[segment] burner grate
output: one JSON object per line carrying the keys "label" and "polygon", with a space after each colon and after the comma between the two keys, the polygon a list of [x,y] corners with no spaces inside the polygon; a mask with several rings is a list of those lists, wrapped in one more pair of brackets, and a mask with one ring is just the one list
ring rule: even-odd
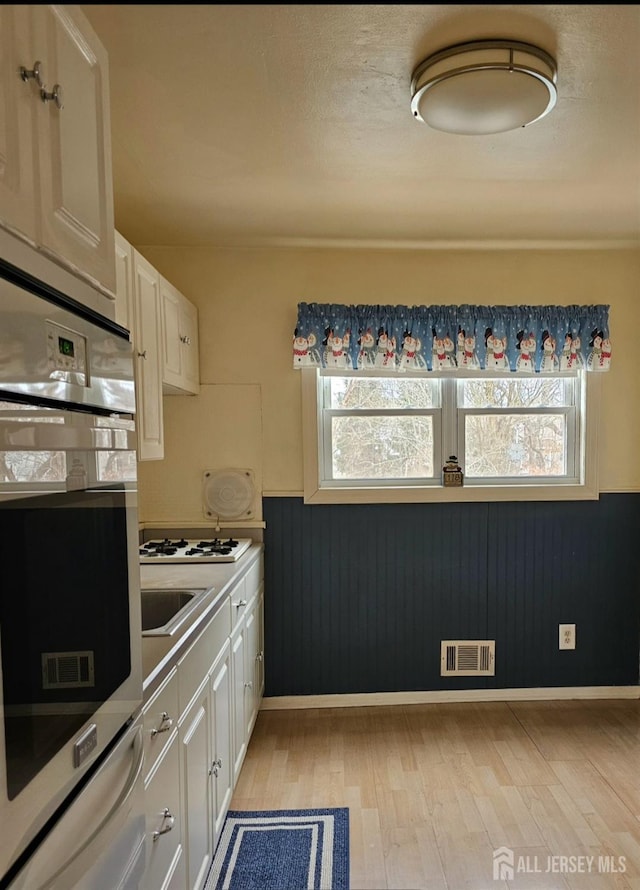
{"label": "burner grate", "polygon": [[141,563],[150,562],[170,562],[174,563],[185,562],[227,562],[236,561],[253,543],[251,539],[234,539],[230,537],[226,539],[214,538],[210,540],[190,540],[184,539],[174,540],[167,538],[160,540],[151,540],[141,545],[139,551]]}

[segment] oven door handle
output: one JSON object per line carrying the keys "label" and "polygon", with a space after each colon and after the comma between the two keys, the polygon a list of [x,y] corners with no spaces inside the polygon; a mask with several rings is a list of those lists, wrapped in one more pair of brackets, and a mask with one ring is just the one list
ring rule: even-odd
{"label": "oven door handle", "polygon": [[46,882],[40,886],[39,890],[46,890],[54,886],[59,877],[95,842],[125,805],[135,788],[143,768],[144,758],[143,731],[142,726],[138,726],[135,732],[132,745],[134,753],[134,759],[125,784],[110,810],[92,832],[53,875],[49,876]]}

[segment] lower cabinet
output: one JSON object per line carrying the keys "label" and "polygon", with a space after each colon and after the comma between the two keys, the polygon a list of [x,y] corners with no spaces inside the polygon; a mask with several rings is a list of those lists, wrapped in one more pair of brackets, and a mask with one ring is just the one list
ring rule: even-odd
{"label": "lower cabinet", "polygon": [[231,668],[231,654],[230,643],[227,643],[223,651],[218,658],[211,672],[211,694],[213,723],[212,740],[212,749],[213,755],[210,768],[212,779],[212,798],[214,814],[214,849],[217,844],[232,795],[234,784],[232,758],[232,725],[231,721],[232,703]]}
{"label": "lower cabinet", "polygon": [[212,713],[210,680],[207,676],[180,726],[180,776],[183,793],[183,807],[185,819],[187,862],[187,889],[194,890],[203,886],[213,853],[213,818],[210,773],[211,755]]}
{"label": "lower cabinet", "polygon": [[184,847],[184,821],[182,817],[179,771],[179,737],[175,721],[177,694],[175,669],[144,708],[144,743],[146,847],[146,866],[143,890],[183,890],[186,878],[186,861]]}
{"label": "lower cabinet", "polygon": [[228,808],[233,790],[231,754],[231,691],[230,644],[228,640],[197,693],[195,700],[180,723],[181,753],[181,785],[183,789],[183,809],[185,816],[188,873],[186,886],[192,890],[203,886]]}
{"label": "lower cabinet", "polygon": [[257,715],[263,690],[262,627],[263,604],[262,587],[263,569],[261,556],[220,605],[215,614],[144,707],[145,781],[147,820],[147,863],[143,890],[202,890],[224,822]]}

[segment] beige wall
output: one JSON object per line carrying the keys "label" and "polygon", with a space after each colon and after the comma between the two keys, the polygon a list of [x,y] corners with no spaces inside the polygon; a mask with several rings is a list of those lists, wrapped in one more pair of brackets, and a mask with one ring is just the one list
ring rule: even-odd
{"label": "beige wall", "polygon": [[291,342],[299,302],[377,303],[610,304],[610,325],[613,347],[612,369],[603,379],[603,408],[600,432],[600,484],[603,491],[640,491],[640,376],[636,341],[640,327],[640,250],[441,251],[330,249],[236,249],[164,248],[140,246],[139,250],[199,308],[201,396],[164,398],[166,442],[165,459],[140,464],[140,514],[143,521],[162,519],[188,522],[201,519],[200,478],[204,468],[252,467],[264,493],[299,494],[303,488],[300,392],[300,375],[292,369]]}

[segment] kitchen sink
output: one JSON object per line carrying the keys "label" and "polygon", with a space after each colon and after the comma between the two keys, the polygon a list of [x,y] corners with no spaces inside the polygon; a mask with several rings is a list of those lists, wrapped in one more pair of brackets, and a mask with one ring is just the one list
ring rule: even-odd
{"label": "kitchen sink", "polygon": [[142,634],[151,636],[164,635],[171,635],[186,619],[209,588],[148,588],[141,591]]}

